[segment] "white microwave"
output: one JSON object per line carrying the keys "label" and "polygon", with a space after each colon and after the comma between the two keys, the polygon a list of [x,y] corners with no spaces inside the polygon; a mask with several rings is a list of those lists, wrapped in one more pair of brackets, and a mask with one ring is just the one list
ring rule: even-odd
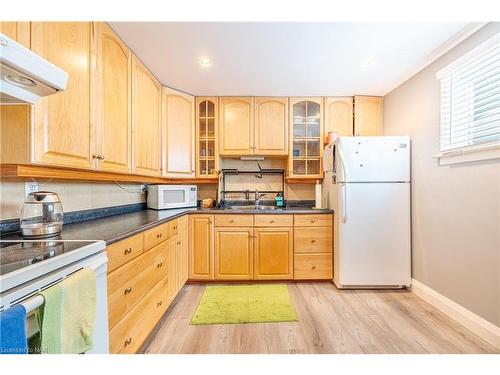
{"label": "white microwave", "polygon": [[148,185],[147,192],[147,207],[153,209],[159,210],[166,209],[188,207],[197,207],[197,186],[193,185]]}

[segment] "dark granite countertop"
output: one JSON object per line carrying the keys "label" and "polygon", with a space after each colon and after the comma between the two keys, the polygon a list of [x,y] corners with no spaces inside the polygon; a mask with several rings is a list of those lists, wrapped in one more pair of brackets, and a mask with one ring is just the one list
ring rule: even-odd
{"label": "dark granite countertop", "polygon": [[[103,240],[109,245],[133,235],[188,213],[205,213],[228,214],[333,214],[333,210],[320,210],[300,207],[294,208],[254,210],[256,209],[234,209],[212,208],[208,209],[198,208],[190,208],[172,209],[159,211],[150,209],[146,209],[134,212],[120,214],[102,218],[84,221],[72,224],[65,224],[61,236],[61,240]],[[19,234],[12,234],[1,237],[10,240],[23,239]]]}

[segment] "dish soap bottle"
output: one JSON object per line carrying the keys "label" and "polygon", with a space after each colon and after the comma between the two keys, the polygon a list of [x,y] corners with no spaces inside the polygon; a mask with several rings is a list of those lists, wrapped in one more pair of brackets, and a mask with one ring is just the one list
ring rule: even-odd
{"label": "dish soap bottle", "polygon": [[278,192],[275,198],[275,203],[277,207],[283,207],[284,205],[284,201],[283,196],[281,192]]}

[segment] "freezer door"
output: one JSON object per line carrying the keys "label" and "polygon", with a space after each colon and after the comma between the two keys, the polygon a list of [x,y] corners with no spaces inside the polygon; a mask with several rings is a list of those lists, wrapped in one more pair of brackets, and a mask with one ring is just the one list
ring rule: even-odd
{"label": "freezer door", "polygon": [[397,137],[340,137],[338,141],[337,154],[335,158],[337,165],[337,169],[341,168],[337,173],[337,182],[387,182],[410,181],[410,141],[408,136],[399,136]]}
{"label": "freezer door", "polygon": [[410,183],[348,183],[339,185],[338,193],[339,211],[336,215],[339,221],[337,250],[339,272],[338,283],[344,286],[390,286],[411,285],[410,216]]}

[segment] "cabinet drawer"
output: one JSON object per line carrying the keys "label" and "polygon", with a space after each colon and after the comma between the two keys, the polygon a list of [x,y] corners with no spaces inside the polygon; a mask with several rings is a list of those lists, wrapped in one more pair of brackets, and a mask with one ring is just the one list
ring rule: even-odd
{"label": "cabinet drawer", "polygon": [[332,279],[332,254],[328,254],[294,254],[294,279],[304,280],[307,279]]}
{"label": "cabinet drawer", "polygon": [[320,226],[332,226],[332,215],[328,214],[307,214],[305,215],[294,215],[294,226],[300,227],[301,226],[315,226],[313,227]]}
{"label": "cabinet drawer", "polygon": [[168,277],[165,277],[149,291],[141,301],[119,322],[109,331],[109,349],[111,354],[126,354],[135,353],[140,347],[154,328],[163,315],[168,306],[167,295]]}
{"label": "cabinet drawer", "polygon": [[294,253],[332,253],[332,227],[298,227],[294,229]]}
{"label": "cabinet drawer", "polygon": [[177,234],[178,232],[178,221],[176,218],[175,220],[169,221],[168,224],[168,238],[169,238]]}
{"label": "cabinet drawer", "polygon": [[167,239],[169,232],[169,223],[164,223],[144,232],[144,250],[148,250]]}
{"label": "cabinet drawer", "polygon": [[106,248],[108,259],[108,273],[112,271],[140,255],[143,251],[143,233],[136,235],[108,246]]}
{"label": "cabinet drawer", "polygon": [[215,227],[229,227],[233,226],[240,227],[253,227],[253,215],[235,215],[221,214],[219,215],[215,215]]}
{"label": "cabinet drawer", "polygon": [[168,269],[167,265],[168,255],[165,244],[160,244],[154,248],[114,271],[108,274],[108,315],[109,327],[113,327],[154,285],[167,275]]}
{"label": "cabinet drawer", "polygon": [[255,217],[255,227],[285,227],[293,225],[293,215],[280,214],[276,215],[270,214],[256,214]]}

